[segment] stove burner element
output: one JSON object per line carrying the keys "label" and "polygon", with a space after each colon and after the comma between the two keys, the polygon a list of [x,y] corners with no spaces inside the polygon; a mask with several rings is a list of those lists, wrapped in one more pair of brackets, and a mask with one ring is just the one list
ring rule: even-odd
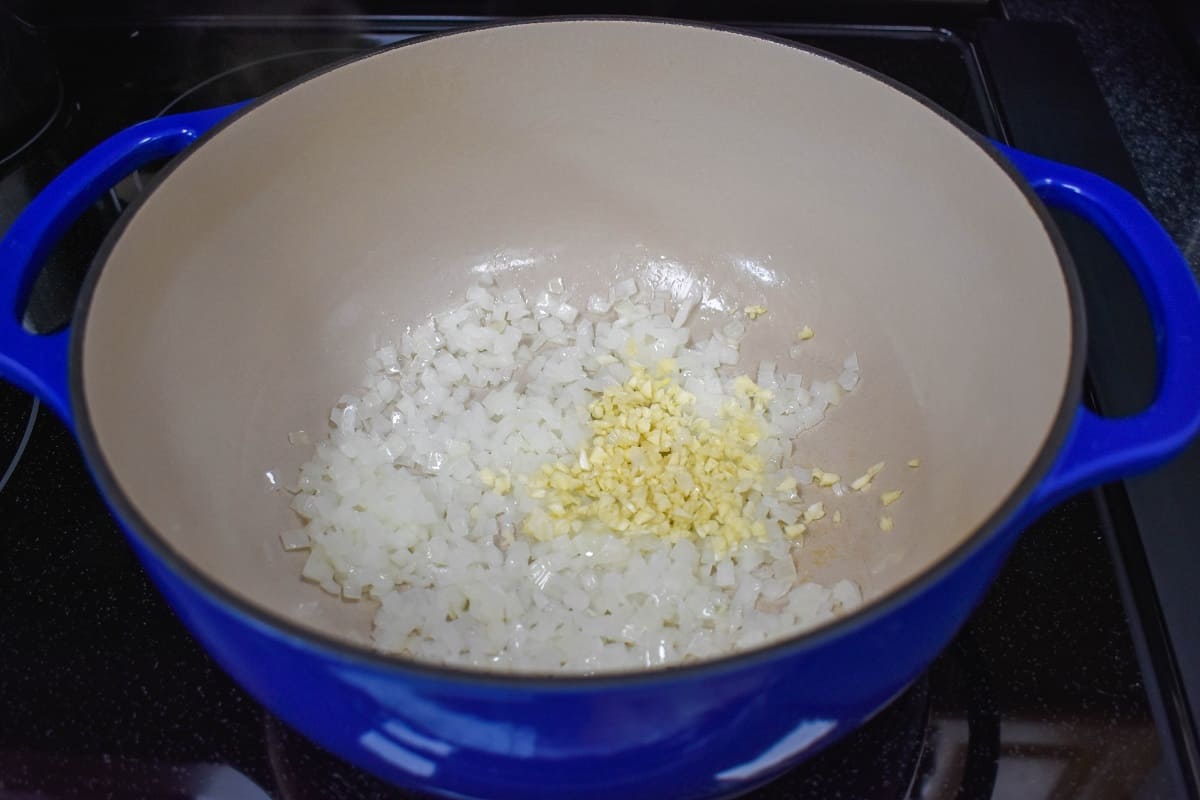
{"label": "stove burner element", "polygon": [[5,111],[0,117],[0,166],[5,164],[32,144],[50,125],[57,115],[62,103],[62,88],[58,75],[41,43],[33,32],[16,19],[0,11],[0,107]]}
{"label": "stove burner element", "polygon": [[172,100],[156,116],[202,110],[258,97],[317,69],[361,51],[353,48],[321,48],[280,54],[242,64],[215,75],[193,86]]}
{"label": "stove burner element", "polygon": [[422,800],[429,795],[395,788],[367,773],[354,767],[321,749],[268,713],[264,713],[265,740],[271,773],[281,800]]}
{"label": "stove burner element", "polygon": [[36,398],[31,399],[28,395],[9,384],[0,381],[0,492],[2,492],[15,471],[29,441],[38,413],[40,404]]}
{"label": "stove burner element", "polygon": [[[354,48],[317,48],[274,55],[241,64],[214,75],[194,85],[171,100],[154,117],[203,110],[257,98],[317,69],[361,51]],[[118,200],[125,206],[146,188],[146,179],[162,165],[154,164],[133,174],[128,181],[117,187]]]}

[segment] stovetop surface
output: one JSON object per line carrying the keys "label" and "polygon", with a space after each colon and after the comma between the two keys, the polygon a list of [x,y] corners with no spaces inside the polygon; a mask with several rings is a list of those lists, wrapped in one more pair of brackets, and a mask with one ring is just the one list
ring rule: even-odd
{"label": "stovetop surface", "polygon": [[[0,532],[6,552],[0,571],[0,797],[71,797],[384,798],[401,795],[312,745],[267,713],[230,681],[195,643],[148,581],[93,486],[70,434],[58,420],[17,390],[0,382]],[[1122,603],[1122,577],[1101,494],[1066,501],[1026,532],[983,605],[927,674],[864,728],[752,796],[765,798],[1178,797],[1170,734],[1159,731],[1138,650],[1144,646]],[[45,182],[102,138],[141,119],[251,98],[324,64],[451,22],[432,19],[266,28],[211,20],[184,25],[53,28],[43,33],[61,85],[62,103],[42,136],[0,164],[0,227],[5,227]],[[830,50],[904,82],[989,136],[1004,137],[1007,125],[971,37],[933,28],[810,27],[771,25],[767,31]],[[85,216],[57,249],[35,289],[26,320],[40,331],[62,327],[92,254],[118,214],[149,180],[149,172],[130,177]]]}

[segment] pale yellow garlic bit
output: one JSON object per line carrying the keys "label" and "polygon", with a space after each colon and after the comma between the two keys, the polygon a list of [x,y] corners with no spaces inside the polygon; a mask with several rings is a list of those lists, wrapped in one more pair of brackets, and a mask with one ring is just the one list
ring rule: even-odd
{"label": "pale yellow garlic bit", "polygon": [[919,468],[921,463],[919,458],[913,458],[906,463],[911,468]]}
{"label": "pale yellow garlic bit", "polygon": [[[822,487],[832,487],[840,481],[840,474],[829,472],[821,472],[818,478],[818,485]],[[814,476],[818,475],[817,472],[814,468]]]}
{"label": "pale yellow garlic bit", "polygon": [[833,524],[840,524],[842,520],[842,515],[840,510],[835,510],[832,517]]}
{"label": "pale yellow garlic bit", "polygon": [[886,462],[880,461],[868,468],[865,474],[857,478],[851,483],[850,488],[855,491],[863,491],[870,487],[873,480],[884,468]]}
{"label": "pale yellow garlic bit", "polygon": [[891,490],[883,493],[880,498],[883,505],[886,506],[890,505],[898,500],[902,496],[903,492],[902,490]]}
{"label": "pale yellow garlic bit", "polygon": [[755,320],[767,313],[767,309],[764,305],[748,305],[744,308],[744,312],[749,319]]}
{"label": "pale yellow garlic bit", "polygon": [[884,515],[880,517],[879,525],[880,531],[889,532],[893,530],[894,524],[891,516]]}
{"label": "pale yellow garlic bit", "polygon": [[825,516],[825,512],[823,502],[817,502],[807,507],[803,514],[805,522],[813,522],[821,519]]}
{"label": "pale yellow garlic bit", "polygon": [[797,333],[797,338],[802,341],[806,341],[814,338],[815,334],[811,326],[805,325]]}
{"label": "pale yellow garlic bit", "polygon": [[477,473],[481,482],[488,488],[497,494],[502,495],[508,494],[512,489],[512,478],[507,469],[497,472],[489,468],[484,468]]}

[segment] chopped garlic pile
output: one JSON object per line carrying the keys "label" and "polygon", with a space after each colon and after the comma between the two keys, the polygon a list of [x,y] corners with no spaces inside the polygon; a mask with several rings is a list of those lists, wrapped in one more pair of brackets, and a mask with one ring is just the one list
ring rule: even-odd
{"label": "chopped garlic pile", "polygon": [[662,360],[654,376],[634,362],[629,380],[608,388],[590,405],[591,437],[574,462],[547,464],[529,480],[531,496],[544,502],[527,516],[523,530],[538,540],[580,531],[590,519],[617,533],[648,533],[675,541],[687,535],[710,541],[718,558],[745,539],[766,539],[765,522],[752,512],[764,488],[765,464],[755,450],[764,433],[762,414],[771,397],[744,375],[735,380],[736,399],[723,404],[714,423],[694,412],[695,396],[682,389],[677,380],[678,364],[672,360]]}

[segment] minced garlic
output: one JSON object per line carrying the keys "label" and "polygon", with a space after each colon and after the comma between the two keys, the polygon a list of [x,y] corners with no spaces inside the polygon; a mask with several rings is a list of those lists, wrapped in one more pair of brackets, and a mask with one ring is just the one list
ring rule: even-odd
{"label": "minced garlic", "polygon": [[762,305],[750,305],[745,307],[744,312],[749,319],[755,320],[767,313],[767,308]]}
{"label": "minced garlic", "polygon": [[479,478],[484,485],[498,494],[503,495],[508,494],[512,488],[512,480],[510,475],[506,469],[499,472],[486,468],[479,472]]}
{"label": "minced garlic", "polygon": [[836,473],[821,471],[818,476],[818,470],[814,469],[812,474],[817,478],[817,482],[820,487],[832,487],[840,481],[840,475]]}
{"label": "minced garlic", "polygon": [[869,487],[876,476],[883,470],[885,463],[881,461],[869,467],[865,474],[857,478],[851,483],[850,488],[855,491],[863,491]]}
{"label": "minced garlic", "polygon": [[693,412],[695,398],[674,379],[679,367],[669,360],[659,363],[655,376],[639,364],[631,364],[632,375],[624,384],[609,387],[589,407],[592,438],[576,460],[547,464],[527,479],[531,495],[543,501],[525,520],[524,531],[539,541],[579,531],[592,520],[615,532],[644,532],[675,540],[687,536],[710,540],[719,557],[745,539],[766,539],[765,523],[746,516],[744,510],[752,493],[762,493],[766,466],[755,450],[764,433],[760,420],[771,395],[745,376],[735,379],[734,392],[742,402],[730,401],[722,409],[713,423]]}

